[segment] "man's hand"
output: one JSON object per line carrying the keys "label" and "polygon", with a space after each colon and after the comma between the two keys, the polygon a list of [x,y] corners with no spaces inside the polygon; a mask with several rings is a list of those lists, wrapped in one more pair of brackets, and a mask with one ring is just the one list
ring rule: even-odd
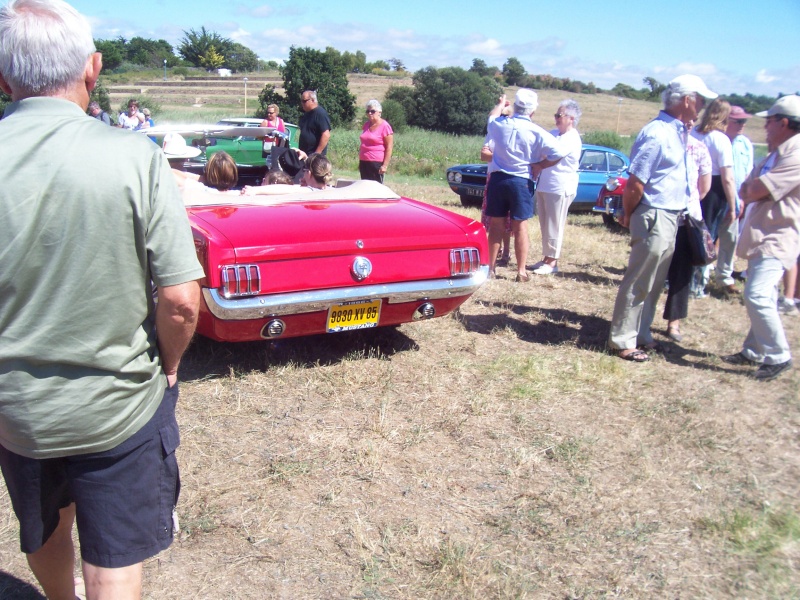
{"label": "man's hand", "polygon": [[623,193],[623,207],[624,215],[619,223],[625,228],[629,228],[631,216],[643,197],[644,183],[637,177],[631,174],[629,178],[625,189]]}

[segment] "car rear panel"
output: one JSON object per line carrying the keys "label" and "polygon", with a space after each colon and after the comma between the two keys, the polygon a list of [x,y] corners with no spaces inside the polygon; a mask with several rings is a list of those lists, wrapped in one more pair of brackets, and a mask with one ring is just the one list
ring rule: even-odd
{"label": "car rear panel", "polygon": [[[397,200],[319,201],[293,202],[267,206],[190,207],[189,212],[199,256],[207,273],[205,302],[198,328],[199,333],[215,339],[232,341],[261,338],[261,330],[272,310],[268,307],[255,318],[242,320],[220,319],[211,314],[208,304],[219,314],[225,308],[215,304],[209,292],[222,286],[221,267],[229,265],[256,265],[259,273],[258,295],[249,302],[259,304],[260,299],[340,289],[346,294],[359,294],[362,288],[369,297],[382,297],[381,289],[405,282],[420,282],[419,289],[425,289],[426,282],[454,282],[452,291],[431,299],[439,316],[459,306],[472,292],[457,292],[459,277],[451,274],[451,249],[476,248],[484,269],[487,262],[486,236],[482,225],[466,217],[408,199]],[[325,332],[327,313],[326,309],[304,314],[276,311],[286,323],[288,333],[283,337]],[[396,300],[382,302],[379,325],[384,326],[411,321],[420,302],[400,302]],[[366,257],[373,267],[370,275],[360,282],[353,272],[353,262],[358,257]]]}

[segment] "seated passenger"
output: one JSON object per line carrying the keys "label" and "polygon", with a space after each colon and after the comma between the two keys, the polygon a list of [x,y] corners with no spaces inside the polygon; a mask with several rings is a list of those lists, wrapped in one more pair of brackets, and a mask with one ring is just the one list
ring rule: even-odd
{"label": "seated passenger", "polygon": [[208,187],[224,192],[229,191],[236,187],[238,180],[238,169],[234,160],[229,154],[223,151],[220,151],[213,154],[205,166],[204,170],[204,174],[199,181]]}
{"label": "seated passenger", "polygon": [[301,185],[307,188],[316,189],[325,189],[331,187],[329,183],[332,179],[332,165],[325,155],[318,153],[313,153],[308,157],[302,180]]}

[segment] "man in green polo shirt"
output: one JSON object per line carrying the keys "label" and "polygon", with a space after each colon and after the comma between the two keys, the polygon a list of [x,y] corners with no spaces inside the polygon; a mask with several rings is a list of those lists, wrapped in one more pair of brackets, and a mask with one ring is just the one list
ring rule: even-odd
{"label": "man in green polo shirt", "polygon": [[[180,486],[174,452],[179,442],[175,411],[178,363],[194,331],[199,305],[199,279],[205,274],[198,263],[185,210],[163,152],[143,135],[109,127],[84,115],[102,66],[86,19],[61,0],[12,0],[0,9],[0,88],[13,97],[0,123],[0,147],[8,149],[0,163],[0,384],[0,464],[20,526],[21,548],[48,598],[74,598],[72,526],[77,516],[86,592],[92,598],[138,598],[141,594],[142,561],[169,546],[173,535],[172,515]],[[157,287],[158,303],[153,300],[152,285]]]}

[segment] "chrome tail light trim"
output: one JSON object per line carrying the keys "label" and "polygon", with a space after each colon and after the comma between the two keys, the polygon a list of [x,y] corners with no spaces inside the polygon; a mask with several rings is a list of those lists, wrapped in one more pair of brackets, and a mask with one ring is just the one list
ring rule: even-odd
{"label": "chrome tail light trim", "polygon": [[260,289],[260,269],[258,265],[226,265],[221,267],[221,277],[222,281],[221,294],[224,298],[235,298],[259,295]]}
{"label": "chrome tail light trim", "polygon": [[480,256],[477,248],[462,248],[460,249],[454,249],[450,250],[450,270],[451,276],[455,276],[468,275],[478,270],[480,266]]}

